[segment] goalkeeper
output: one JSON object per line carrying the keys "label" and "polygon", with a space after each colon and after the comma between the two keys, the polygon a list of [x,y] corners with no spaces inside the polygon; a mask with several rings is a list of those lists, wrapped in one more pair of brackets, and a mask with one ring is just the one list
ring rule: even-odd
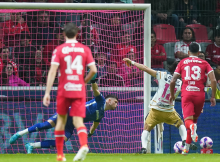
{"label": "goalkeeper", "polygon": [[[185,145],[186,138],[187,136],[187,132],[182,120],[181,119],[178,113],[175,111],[174,106],[174,101],[172,105],[169,104],[170,89],[169,87],[172,76],[166,72],[158,71],[156,71],[142,64],[137,63],[127,58],[124,58],[123,61],[125,61],[128,66],[132,65],[149,74],[157,79],[159,86],[157,91],[151,101],[149,106],[151,109],[145,121],[144,128],[141,137],[142,144],[142,148],[139,153],[142,154],[146,154],[147,152],[147,148],[148,140],[150,133],[150,132],[157,124],[166,123],[172,125],[173,125],[179,129],[179,133],[181,137],[183,145]],[[182,81],[178,79],[175,86],[175,96],[176,98],[181,90]],[[176,68],[177,64],[177,62],[176,62],[170,67],[170,71],[172,75],[173,74]],[[197,146],[193,144],[192,143],[190,148],[193,150],[197,150]]]}
{"label": "goalkeeper", "polygon": [[[90,130],[87,137],[91,137],[98,126],[101,120],[104,116],[104,112],[108,110],[115,110],[117,106],[118,102],[118,98],[114,95],[110,94],[111,95],[108,95],[104,98],[98,89],[98,87],[96,83],[94,83],[98,80],[96,78],[92,80],[91,79],[93,93],[94,93],[95,98],[87,102],[86,103],[86,117],[84,118],[84,122],[86,122],[93,121],[93,125],[90,128]],[[19,138],[26,134],[43,130],[50,129],[54,127],[55,127],[57,119],[57,113],[54,114],[54,115],[49,118],[46,122],[33,125],[33,126],[26,129],[18,132],[11,137],[9,141],[10,144],[14,144],[18,138]],[[33,149],[38,148],[48,148],[55,147],[55,140],[44,140],[44,141],[32,143],[27,143],[25,146],[26,149],[28,154],[32,153]],[[65,136],[64,140],[66,141],[70,138],[73,133],[74,127],[72,119],[72,117],[68,116],[67,121],[65,128]]]}

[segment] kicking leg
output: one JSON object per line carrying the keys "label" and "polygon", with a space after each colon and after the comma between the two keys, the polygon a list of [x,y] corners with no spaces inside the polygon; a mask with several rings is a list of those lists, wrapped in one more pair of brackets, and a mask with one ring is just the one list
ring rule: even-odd
{"label": "kicking leg", "polygon": [[55,124],[53,120],[49,120],[43,123],[38,123],[28,128],[18,132],[11,137],[9,141],[10,144],[14,144],[18,138],[19,138],[26,134],[38,131],[45,130],[45,129],[49,129],[55,126]]}

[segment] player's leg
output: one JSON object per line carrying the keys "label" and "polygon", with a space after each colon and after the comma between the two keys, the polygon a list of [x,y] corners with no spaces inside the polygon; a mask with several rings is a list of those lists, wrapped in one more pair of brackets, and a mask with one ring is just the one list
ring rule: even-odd
{"label": "player's leg", "polygon": [[144,129],[141,135],[142,148],[141,149],[138,153],[141,154],[146,154],[147,152],[148,143],[150,134],[150,132],[154,127],[157,124],[161,122],[159,121],[158,121],[156,117],[157,115],[157,110],[151,109],[145,120]]}
{"label": "player's leg", "polygon": [[[183,96],[182,99],[182,107],[184,120],[185,122],[185,126],[187,130],[187,136],[186,141],[183,152],[181,153],[183,154],[187,154],[189,150],[190,146],[190,145],[192,142],[192,134],[190,134],[197,131],[195,131],[196,127],[193,122],[193,115],[195,114],[194,109],[193,99],[194,101],[195,99],[195,97],[193,96]],[[194,134],[196,138],[197,135],[198,134]]]}
{"label": "player's leg", "polygon": [[[181,119],[180,115],[175,111],[171,112],[167,112],[167,118],[165,122],[166,123],[170,125],[174,125],[175,127],[179,129],[179,133],[181,137],[182,143],[182,144],[184,147],[186,142],[187,136],[187,131],[185,126],[182,120]],[[197,150],[197,146],[196,145],[191,143],[190,145],[190,149],[195,150]]]}
{"label": "player's leg", "polygon": [[[9,142],[10,144],[14,144],[16,141],[18,139],[24,135],[30,133],[36,132],[39,131],[49,129],[55,126],[55,124],[54,120],[49,119],[49,120],[43,123],[38,123],[30,127],[16,133],[10,138]],[[54,113],[53,117],[50,118],[52,118],[57,115],[55,114]]]}
{"label": "player's leg", "polygon": [[[32,153],[33,150],[37,148],[52,148],[56,147],[56,141],[54,140],[44,140],[44,141],[32,143],[27,143],[25,146],[27,153],[28,154]],[[73,132],[73,130],[70,131],[65,129],[65,132],[64,143],[70,138]]]}
{"label": "player's leg", "polygon": [[89,150],[88,147],[87,142],[88,144],[87,134],[87,130],[83,122],[83,118],[85,117],[86,113],[85,102],[85,98],[80,98],[72,101],[71,108],[68,115],[73,116],[73,124],[77,130],[77,134],[79,139],[80,147],[80,148],[78,152],[74,158],[73,161],[75,161],[84,160]]}
{"label": "player's leg", "polygon": [[60,161],[64,161],[66,160],[63,153],[63,146],[65,134],[65,127],[67,119],[67,114],[69,109],[70,103],[70,99],[59,96],[57,98],[57,121],[55,129],[56,146],[57,152],[57,160]]}

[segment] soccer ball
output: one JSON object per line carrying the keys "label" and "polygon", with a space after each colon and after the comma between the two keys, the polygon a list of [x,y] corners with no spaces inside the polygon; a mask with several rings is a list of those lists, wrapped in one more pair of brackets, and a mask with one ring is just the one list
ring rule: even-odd
{"label": "soccer ball", "polygon": [[175,153],[182,153],[182,151],[184,147],[182,144],[182,141],[179,141],[174,144],[174,149]]}
{"label": "soccer ball", "polygon": [[200,140],[200,144],[201,148],[207,148],[208,149],[212,147],[213,146],[213,142],[211,138],[209,137],[204,137]]}

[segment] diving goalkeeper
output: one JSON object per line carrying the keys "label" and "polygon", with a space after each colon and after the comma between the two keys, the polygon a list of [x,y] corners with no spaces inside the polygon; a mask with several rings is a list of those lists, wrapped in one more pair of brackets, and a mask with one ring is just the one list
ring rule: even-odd
{"label": "diving goalkeeper", "polygon": [[[104,116],[104,112],[108,110],[115,110],[117,106],[118,102],[118,98],[114,95],[112,94],[108,95],[104,98],[98,89],[98,87],[94,80],[92,80],[92,88],[95,98],[87,102],[86,103],[86,117],[84,118],[84,122],[86,122],[93,121],[93,125],[90,128],[90,130],[88,134],[89,137],[92,136],[95,130],[98,126],[101,120]],[[57,113],[54,114],[54,115],[49,118],[46,122],[36,124],[28,128],[18,132],[11,137],[9,141],[10,144],[14,144],[18,138],[19,138],[26,134],[43,130],[50,129],[54,127],[55,127],[57,119]],[[27,143],[25,146],[26,149],[28,154],[32,153],[33,149],[38,148],[48,148],[55,147],[55,140],[44,140],[44,141],[32,143]],[[73,133],[74,127],[71,116],[68,116],[67,121],[65,128],[65,136],[64,140],[67,141],[71,137]]]}

